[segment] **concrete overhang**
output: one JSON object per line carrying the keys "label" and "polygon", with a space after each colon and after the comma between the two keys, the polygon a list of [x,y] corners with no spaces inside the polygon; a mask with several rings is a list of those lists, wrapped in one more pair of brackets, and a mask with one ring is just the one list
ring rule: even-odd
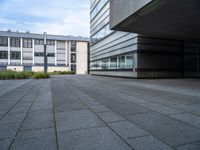
{"label": "concrete overhang", "polygon": [[116,30],[136,33],[141,34],[145,34],[149,35],[174,38],[183,39],[195,39],[200,40],[200,0],[110,0],[110,17],[111,29]]}

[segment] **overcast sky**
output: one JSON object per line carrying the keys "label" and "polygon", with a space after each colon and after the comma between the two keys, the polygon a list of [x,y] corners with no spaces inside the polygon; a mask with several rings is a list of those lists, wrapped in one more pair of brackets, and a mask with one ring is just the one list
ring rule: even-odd
{"label": "overcast sky", "polygon": [[36,33],[41,33],[46,32],[49,34],[67,35],[84,36],[89,37],[89,0],[0,0],[0,30],[6,30],[10,29],[13,31],[28,31]]}

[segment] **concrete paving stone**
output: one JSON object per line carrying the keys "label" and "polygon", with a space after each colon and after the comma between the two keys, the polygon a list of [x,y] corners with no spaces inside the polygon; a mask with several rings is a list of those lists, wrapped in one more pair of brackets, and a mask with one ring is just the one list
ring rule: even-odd
{"label": "concrete paving stone", "polygon": [[80,102],[75,102],[77,101],[69,103],[67,102],[62,101],[60,102],[54,102],[54,108],[55,112],[60,112],[75,111],[88,109],[84,104]]}
{"label": "concrete paving stone", "polygon": [[31,130],[41,129],[50,128],[54,127],[54,123],[53,110],[49,109],[47,110],[43,110],[31,111],[26,118],[21,129],[22,131]]}
{"label": "concrete paving stone", "polygon": [[200,128],[200,116],[195,115],[187,113],[182,113],[184,114],[178,114],[169,116],[176,119],[187,123],[193,125],[191,126],[195,126],[199,128]]}
{"label": "concrete paving stone", "polygon": [[11,147],[11,150],[55,150],[57,149],[56,140],[55,131],[52,127],[52,129],[38,130],[23,132],[21,132],[14,142]]}
{"label": "concrete paving stone", "polygon": [[14,137],[16,134],[20,126],[20,124],[16,123],[14,124],[12,124],[0,125],[0,139],[14,138]]}
{"label": "concrete paving stone", "polygon": [[156,138],[155,138],[152,136],[143,136],[145,137],[140,137],[127,140],[127,141],[134,149],[135,150],[174,150],[171,147],[162,142]]}
{"label": "concrete paving stone", "polygon": [[0,110],[0,118],[4,116],[7,112],[7,110],[1,109]]}
{"label": "concrete paving stone", "polygon": [[148,135],[150,134],[145,131],[141,129],[132,123],[128,121],[121,121],[123,122],[119,122],[109,123],[109,126],[119,135],[124,139],[131,138],[132,138],[143,136]]}
{"label": "concrete paving stone", "polygon": [[196,143],[192,143],[180,146],[175,149],[179,150],[200,150],[200,142],[194,142]]}
{"label": "concrete paving stone", "polygon": [[131,148],[114,133],[107,127],[102,127],[98,128],[94,128],[81,130],[72,131],[68,132],[64,132],[58,133],[59,149],[62,150],[106,150],[131,150]]}
{"label": "concrete paving stone", "polygon": [[53,108],[52,101],[50,98],[48,101],[35,101],[32,106],[31,109],[31,111],[38,110],[48,109],[52,109]]}
{"label": "concrete paving stone", "polygon": [[46,129],[33,130],[29,131],[20,131],[17,136],[17,139],[21,139],[21,138],[25,139],[34,138],[43,137],[45,138],[47,136],[53,138],[55,138],[55,129],[53,128],[48,128]]}
{"label": "concrete paving stone", "polygon": [[172,105],[170,106],[176,109],[177,109],[189,112],[200,114],[200,110],[199,107],[200,109],[200,104],[187,105],[183,104],[179,104],[175,105]]}
{"label": "concrete paving stone", "polygon": [[176,109],[175,109],[162,105],[154,103],[144,103],[142,104],[138,104],[140,105],[155,111],[163,114],[169,115],[174,114],[180,113],[184,112]]}
{"label": "concrete paving stone", "polygon": [[113,108],[111,109],[118,113],[122,115],[122,116],[135,115],[133,114],[147,113],[152,111],[150,110],[145,108],[133,103],[128,101],[119,103],[115,103],[114,100],[110,105],[109,103],[109,108]]}
{"label": "concrete paving stone", "polygon": [[101,105],[99,102],[88,96],[84,96],[86,97],[82,97],[81,100],[88,106],[96,106]]}
{"label": "concrete paving stone", "polygon": [[9,113],[24,113],[28,112],[28,111],[30,107],[32,102],[20,102],[20,103],[14,106],[15,107],[11,109]]}
{"label": "concrete paving stone", "polygon": [[88,128],[95,127],[104,126],[104,123],[94,114],[91,111],[87,110],[83,110],[79,111],[63,112],[56,113],[55,115],[57,127],[57,131],[62,131],[75,130],[84,128]]}
{"label": "concrete paving stone", "polygon": [[0,140],[0,150],[8,150],[9,147],[12,141],[12,139],[6,139],[4,140]]}
{"label": "concrete paving stone", "polygon": [[146,131],[150,133],[154,136],[165,142],[172,146],[175,146],[192,142],[196,141],[200,139],[200,129],[196,128],[192,126],[166,116],[162,115],[158,113],[147,113],[145,114],[136,115],[132,116],[129,116],[128,119],[136,125]]}
{"label": "concrete paving stone", "polygon": [[98,116],[106,122],[109,123],[111,122],[124,121],[125,119],[119,115],[114,112],[101,112],[103,113],[98,113]]}
{"label": "concrete paving stone", "polygon": [[9,113],[7,114],[0,120],[0,124],[4,124],[15,123],[19,123],[23,121],[26,115],[26,113],[17,113],[11,114],[13,113]]}
{"label": "concrete paving stone", "polygon": [[97,106],[90,106],[90,107],[93,111],[97,113],[104,112],[110,112],[111,110],[103,105],[99,105]]}

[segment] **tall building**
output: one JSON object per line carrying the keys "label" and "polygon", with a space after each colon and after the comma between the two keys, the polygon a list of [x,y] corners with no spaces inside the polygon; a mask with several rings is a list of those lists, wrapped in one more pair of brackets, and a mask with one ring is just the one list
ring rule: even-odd
{"label": "tall building", "polygon": [[[91,74],[113,76],[141,78],[184,77],[200,77],[200,43],[198,39],[199,32],[198,28],[200,24],[198,20],[194,24],[194,18],[198,18],[199,14],[199,2],[193,0],[193,2],[187,2],[179,0],[171,1],[165,0],[161,1],[151,0],[128,0],[124,1],[120,0],[91,0],[91,36],[90,57],[90,64]],[[182,18],[188,18],[189,21],[193,21],[192,25]]]}
{"label": "tall building", "polygon": [[[18,32],[4,31],[0,31],[0,70],[4,70],[29,71],[43,71],[44,67],[44,36],[41,34],[35,34],[27,32],[27,33]],[[47,48],[48,68],[48,72],[59,71],[74,71],[78,74],[86,74],[88,71],[88,46],[89,40],[88,38],[69,36],[47,35]]]}

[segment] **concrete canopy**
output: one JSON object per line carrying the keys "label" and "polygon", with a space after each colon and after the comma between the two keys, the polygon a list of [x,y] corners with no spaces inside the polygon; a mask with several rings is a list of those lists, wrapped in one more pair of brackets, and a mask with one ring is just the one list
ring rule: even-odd
{"label": "concrete canopy", "polygon": [[110,4],[111,10],[111,29],[116,30],[131,32],[142,34],[146,34],[156,36],[168,37],[172,38],[199,40],[200,38],[200,0],[139,0],[141,1],[135,0],[111,0]]}

